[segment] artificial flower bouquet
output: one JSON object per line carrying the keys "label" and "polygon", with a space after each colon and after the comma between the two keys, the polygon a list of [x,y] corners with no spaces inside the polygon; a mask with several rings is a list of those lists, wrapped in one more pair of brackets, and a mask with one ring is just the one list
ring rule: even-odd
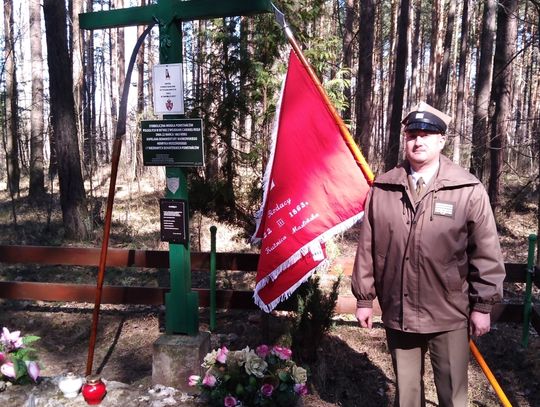
{"label": "artificial flower bouquet", "polygon": [[209,406],[230,407],[238,406],[251,407],[292,407],[297,405],[299,398],[307,393],[307,372],[304,368],[300,367],[291,359],[292,351],[286,347],[261,345],[254,350],[247,347],[238,351],[229,351],[225,346],[213,351],[205,356],[202,366],[207,369],[205,376],[189,376],[189,386],[197,386],[201,392],[201,398],[207,401]]}
{"label": "artificial flower bouquet", "polygon": [[38,336],[21,336],[19,331],[10,332],[6,327],[3,327],[0,337],[0,378],[9,380],[18,383],[22,383],[32,381],[37,383],[40,373],[40,369],[35,356],[35,350],[28,345],[40,339]]}

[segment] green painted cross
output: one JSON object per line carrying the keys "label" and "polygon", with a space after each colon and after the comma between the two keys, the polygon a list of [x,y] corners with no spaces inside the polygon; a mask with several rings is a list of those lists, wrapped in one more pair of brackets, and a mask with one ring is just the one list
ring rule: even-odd
{"label": "green painted cross", "polygon": [[[273,11],[271,0],[157,0],[157,3],[145,6],[94,12],[80,14],[80,28],[89,30],[153,24],[159,23],[160,63],[169,64],[182,62],[182,40],[181,21],[219,18],[243,15],[250,15]],[[165,329],[167,334],[181,334],[196,335],[199,329],[198,312],[198,293],[191,291],[190,253],[189,242],[185,244],[170,244],[169,249],[171,290],[166,295],[165,301],[166,307]],[[166,179],[179,179],[180,186],[174,193],[167,189],[166,199],[188,199],[186,174],[184,169],[175,167],[166,167]],[[180,118],[179,116],[167,115],[168,119]]]}

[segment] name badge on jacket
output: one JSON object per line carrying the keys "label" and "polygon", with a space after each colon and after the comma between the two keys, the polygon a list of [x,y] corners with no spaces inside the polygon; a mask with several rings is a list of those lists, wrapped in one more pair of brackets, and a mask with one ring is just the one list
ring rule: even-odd
{"label": "name badge on jacket", "polygon": [[451,218],[454,218],[454,202],[453,202],[436,201],[434,207],[433,211],[433,215],[443,216]]}

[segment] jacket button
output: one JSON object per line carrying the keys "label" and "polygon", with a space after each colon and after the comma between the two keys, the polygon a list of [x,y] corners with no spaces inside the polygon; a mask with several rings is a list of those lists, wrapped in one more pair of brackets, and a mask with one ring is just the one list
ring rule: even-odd
{"label": "jacket button", "polygon": [[405,256],[405,260],[408,261],[409,259],[408,255],[406,258]]}
{"label": "jacket button", "polygon": [[404,297],[408,297],[408,293],[406,293],[405,292]]}

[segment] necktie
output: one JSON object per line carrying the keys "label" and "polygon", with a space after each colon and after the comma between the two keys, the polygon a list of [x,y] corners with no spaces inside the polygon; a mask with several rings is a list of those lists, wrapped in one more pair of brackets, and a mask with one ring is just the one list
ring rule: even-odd
{"label": "necktie", "polygon": [[424,181],[422,177],[421,177],[417,180],[416,187],[416,194],[419,198],[420,197],[423,191],[424,187]]}

